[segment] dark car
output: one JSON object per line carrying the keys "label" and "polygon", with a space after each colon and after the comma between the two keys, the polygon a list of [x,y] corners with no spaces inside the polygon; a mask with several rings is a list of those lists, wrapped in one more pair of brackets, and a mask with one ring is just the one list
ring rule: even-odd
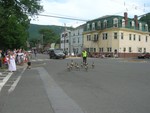
{"label": "dark car", "polygon": [[66,56],[63,51],[64,50],[58,49],[53,49],[49,50],[49,55],[50,59],[54,58],[52,59],[58,59],[62,58],[65,59],[66,57]]}
{"label": "dark car", "polygon": [[150,53],[143,53],[139,55],[138,58],[141,59],[150,58]]}

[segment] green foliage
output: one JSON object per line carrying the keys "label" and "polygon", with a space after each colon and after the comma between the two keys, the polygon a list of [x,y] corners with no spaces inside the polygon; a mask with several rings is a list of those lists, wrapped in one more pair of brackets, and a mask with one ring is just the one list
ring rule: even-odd
{"label": "green foliage", "polygon": [[30,20],[28,17],[28,15],[32,15],[31,16],[37,13],[39,12],[37,11],[42,11],[42,6],[39,5],[39,1],[41,0],[0,0],[0,22],[0,40],[1,40],[0,44],[0,48],[5,49],[21,48],[26,46],[26,42],[29,35],[28,34],[28,30],[30,22]]}
{"label": "green foliage", "polygon": [[[45,43],[47,42],[51,43],[55,43],[59,44],[60,42],[60,35],[65,29],[65,27],[63,26],[45,25],[40,25],[30,24],[29,31],[29,39],[31,43],[36,42],[38,41],[32,41],[35,40],[40,40],[42,43],[42,39]],[[43,38],[43,34],[45,34],[44,40],[41,38]],[[67,29],[72,29],[71,27],[67,27]]]}

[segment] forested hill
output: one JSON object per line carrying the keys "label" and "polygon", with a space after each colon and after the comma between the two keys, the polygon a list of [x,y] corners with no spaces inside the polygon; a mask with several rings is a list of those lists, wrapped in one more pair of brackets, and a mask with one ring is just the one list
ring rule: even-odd
{"label": "forested hill", "polygon": [[[56,34],[60,35],[60,33],[62,33],[65,29],[65,27],[63,26],[47,25],[42,25],[30,24],[29,31],[29,39],[33,39],[34,38],[39,39],[37,38],[43,37],[39,34],[39,30],[42,29],[49,29],[53,30]],[[68,27],[66,27],[69,29],[72,29]]]}

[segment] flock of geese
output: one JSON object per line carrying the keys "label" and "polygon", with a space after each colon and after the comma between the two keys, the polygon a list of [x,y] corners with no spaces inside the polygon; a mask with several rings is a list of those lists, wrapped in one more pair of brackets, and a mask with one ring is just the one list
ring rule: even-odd
{"label": "flock of geese", "polygon": [[94,69],[95,65],[93,61],[91,65],[90,65],[87,63],[85,63],[81,62],[80,64],[76,62],[75,63],[72,59],[70,63],[67,63],[67,70],[70,71],[74,69],[78,70],[83,69],[85,69],[87,72],[90,67],[93,69]]}

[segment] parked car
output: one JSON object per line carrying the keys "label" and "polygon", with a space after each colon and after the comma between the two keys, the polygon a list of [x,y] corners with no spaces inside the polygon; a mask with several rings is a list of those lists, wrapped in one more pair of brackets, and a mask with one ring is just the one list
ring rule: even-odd
{"label": "parked car", "polygon": [[49,50],[49,55],[50,59],[54,58],[52,59],[58,59],[62,58],[65,59],[66,57],[66,56],[63,51],[64,50],[58,49],[53,49]]}
{"label": "parked car", "polygon": [[143,53],[139,55],[138,58],[141,59],[150,58],[150,53]]}

